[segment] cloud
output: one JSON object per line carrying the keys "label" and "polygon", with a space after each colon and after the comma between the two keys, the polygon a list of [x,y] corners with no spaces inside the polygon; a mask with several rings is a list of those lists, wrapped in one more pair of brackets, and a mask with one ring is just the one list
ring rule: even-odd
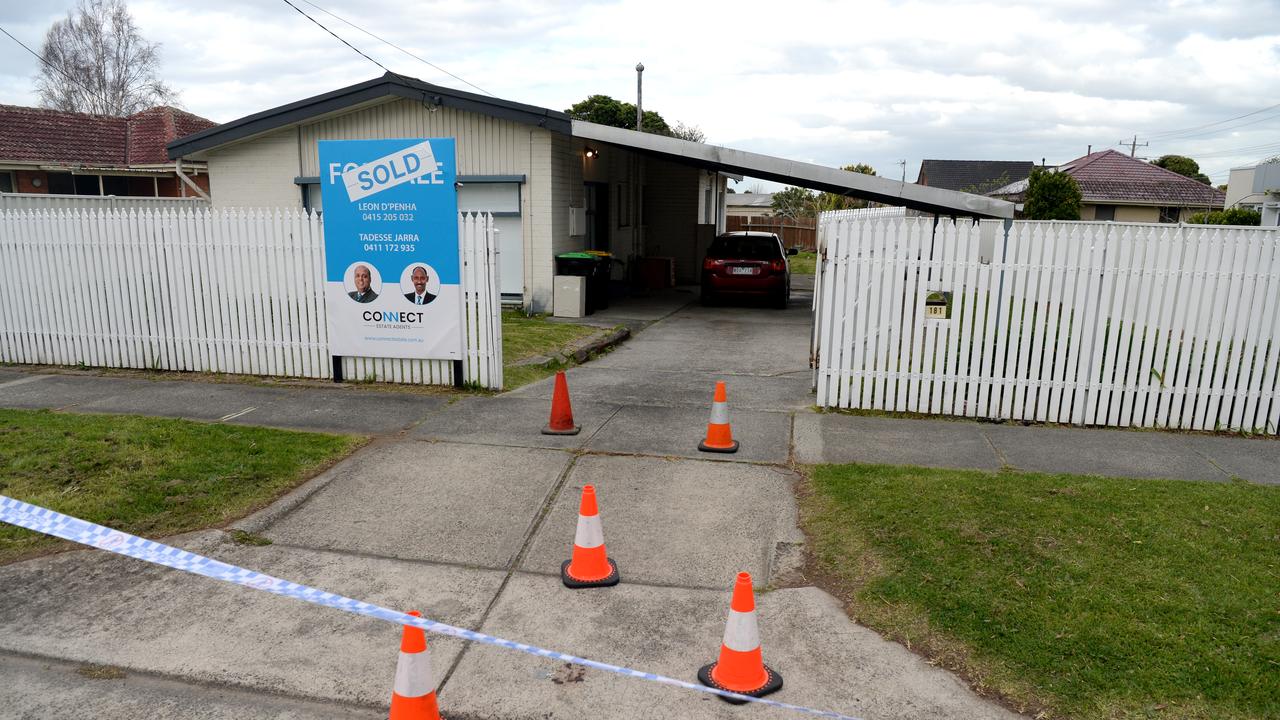
{"label": "cloud", "polygon": [[[561,110],[595,92],[633,101],[636,61],[644,61],[644,105],[675,121],[701,126],[712,142],[834,166],[864,160],[894,178],[906,158],[911,179],[922,158],[1067,160],[1131,136],[1210,123],[1276,103],[1280,89],[1280,4],[1222,0],[1172,0],[1115,5],[1109,0],[1056,0],[1051,3],[802,0],[785,5],[746,1],[729,6],[661,0],[572,3],[567,0],[480,0],[473,2],[386,0],[313,0],[321,6],[504,98]],[[211,4],[132,0],[130,6],[145,37],[163,43],[164,74],[192,111],[222,122],[374,77],[383,72],[280,1],[234,0]],[[1280,126],[1278,119],[1198,137],[1158,135],[1148,148],[1152,154],[1205,152],[1223,166],[1256,158],[1239,148],[1266,144]],[[391,70],[452,87],[474,89],[354,29],[302,0],[294,3]],[[36,47],[49,23],[66,13],[72,0],[13,4],[0,10],[0,23]],[[33,105],[34,58],[0,37],[0,88],[4,102]]]}

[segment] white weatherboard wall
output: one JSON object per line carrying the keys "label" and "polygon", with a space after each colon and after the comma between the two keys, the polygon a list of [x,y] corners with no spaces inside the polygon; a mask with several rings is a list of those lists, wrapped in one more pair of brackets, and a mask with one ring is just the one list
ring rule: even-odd
{"label": "white weatherboard wall", "polygon": [[[322,277],[323,231],[318,217],[295,210],[202,210],[174,211],[0,211],[0,362],[133,368],[319,378],[332,378]],[[464,381],[498,389],[502,383],[501,331],[495,234],[490,216],[459,215],[465,335]],[[452,361],[370,358],[343,358],[346,378],[425,384],[453,384]]]}
{"label": "white weatherboard wall", "polygon": [[[838,218],[820,224],[820,260],[815,297],[816,392],[822,406],[1090,425],[1235,430],[1275,434],[1280,430],[1280,399],[1277,386],[1280,349],[1280,229],[1075,222],[1014,222],[1006,235],[1001,221],[959,222],[921,218],[854,220]],[[923,299],[932,291],[952,292],[949,320],[927,319]]]}

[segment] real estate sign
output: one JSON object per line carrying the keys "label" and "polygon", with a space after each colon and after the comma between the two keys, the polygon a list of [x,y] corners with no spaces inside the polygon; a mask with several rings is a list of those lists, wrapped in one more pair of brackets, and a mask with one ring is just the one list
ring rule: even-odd
{"label": "real estate sign", "polygon": [[454,142],[453,138],[329,141],[319,142],[326,262],[325,272],[330,351],[331,355],[431,359],[458,359],[462,358],[461,301]]}

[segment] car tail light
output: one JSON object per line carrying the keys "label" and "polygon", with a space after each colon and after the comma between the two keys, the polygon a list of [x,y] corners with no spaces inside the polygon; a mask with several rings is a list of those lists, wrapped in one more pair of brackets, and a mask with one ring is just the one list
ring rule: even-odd
{"label": "car tail light", "polygon": [[706,270],[711,270],[723,264],[724,260],[709,258],[704,258],[703,269]]}
{"label": "car tail light", "polygon": [[786,269],[786,261],[782,259],[777,259],[770,261],[770,268],[775,272],[784,272]]}

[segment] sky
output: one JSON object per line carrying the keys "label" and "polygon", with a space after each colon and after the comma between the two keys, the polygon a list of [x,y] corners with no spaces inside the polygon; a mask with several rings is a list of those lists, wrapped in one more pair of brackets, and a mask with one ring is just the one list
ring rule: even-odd
{"label": "sky", "polygon": [[[829,166],[868,162],[883,176],[914,181],[922,159],[1019,160],[1056,164],[1137,138],[1139,158],[1181,153],[1196,159],[1215,184],[1226,183],[1229,169],[1280,154],[1280,0],[1174,0],[1116,3],[1111,0],[1047,0],[1038,3],[871,0],[713,3],[523,0],[293,0],[297,6],[392,71],[438,84],[562,111],[593,93],[635,102],[637,62],[644,62],[643,107],[702,130],[710,143]],[[181,107],[220,123],[375,77],[384,72],[280,0],[221,0],[215,3],[129,0],[129,7],[144,38],[161,44],[162,78],[180,91]],[[0,26],[38,52],[46,30],[74,5],[74,0],[2,1]],[[0,104],[38,105],[33,82],[39,61],[8,38],[0,35]],[[747,179],[736,189],[774,191],[776,184]],[[427,64],[375,39],[361,29],[394,43],[436,66]]]}

